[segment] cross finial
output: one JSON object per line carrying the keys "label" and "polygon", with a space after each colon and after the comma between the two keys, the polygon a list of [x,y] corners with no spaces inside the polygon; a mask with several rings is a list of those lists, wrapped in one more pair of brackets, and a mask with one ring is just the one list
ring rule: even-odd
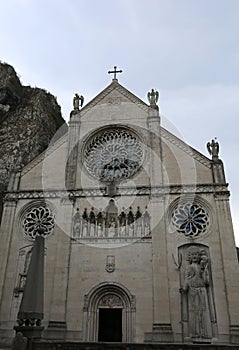
{"label": "cross finial", "polygon": [[108,74],[112,74],[113,72],[114,76],[113,81],[117,81],[116,75],[117,73],[121,73],[124,71],[120,70],[117,70],[117,66],[114,66],[114,70],[112,71],[108,71]]}

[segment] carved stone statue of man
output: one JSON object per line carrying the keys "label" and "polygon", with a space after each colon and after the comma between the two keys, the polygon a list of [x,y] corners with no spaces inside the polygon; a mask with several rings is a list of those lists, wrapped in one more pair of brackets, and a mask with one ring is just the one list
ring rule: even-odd
{"label": "carved stone statue of man", "polygon": [[209,274],[208,269],[208,257],[205,250],[201,250],[197,247],[193,246],[188,249],[187,253],[187,257],[188,265],[185,271],[184,283],[180,291],[181,293],[185,295],[187,300],[188,330],[188,336],[192,339],[212,339],[212,328],[210,314],[210,303],[207,290],[210,284]]}

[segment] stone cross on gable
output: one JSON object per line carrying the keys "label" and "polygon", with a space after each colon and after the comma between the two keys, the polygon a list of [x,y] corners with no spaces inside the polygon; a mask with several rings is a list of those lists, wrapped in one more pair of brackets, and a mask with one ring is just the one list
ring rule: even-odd
{"label": "stone cross on gable", "polygon": [[108,71],[108,74],[112,74],[113,72],[114,76],[113,80],[117,80],[116,75],[117,73],[121,73],[124,71],[120,70],[117,70],[117,66],[114,66],[114,70],[112,71]]}

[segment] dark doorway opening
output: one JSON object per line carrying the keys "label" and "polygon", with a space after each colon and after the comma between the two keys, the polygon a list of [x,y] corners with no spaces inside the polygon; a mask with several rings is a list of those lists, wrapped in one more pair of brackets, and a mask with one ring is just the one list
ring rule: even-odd
{"label": "dark doorway opening", "polygon": [[120,308],[99,308],[99,326],[98,341],[107,342],[122,342],[122,309]]}

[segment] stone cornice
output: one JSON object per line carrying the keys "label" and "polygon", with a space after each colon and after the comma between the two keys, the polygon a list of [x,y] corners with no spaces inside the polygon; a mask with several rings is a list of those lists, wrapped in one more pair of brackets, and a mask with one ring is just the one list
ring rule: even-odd
{"label": "stone cornice", "polygon": [[[202,184],[192,185],[177,185],[161,186],[150,188],[149,186],[135,187],[137,188],[130,187],[128,188],[124,187],[119,189],[118,191],[121,196],[130,196],[128,195],[143,196],[145,195],[150,196],[176,195],[185,194],[204,194],[204,193],[217,195],[229,196],[227,185],[207,184]],[[9,202],[9,201],[25,199],[59,199],[62,201],[69,200],[74,200],[78,198],[93,197],[102,197],[106,196],[106,192],[105,188],[87,188],[83,189],[78,189],[69,191],[63,190],[52,190],[44,191],[40,190],[30,191],[21,191],[11,192],[7,193],[5,197],[5,201]]]}

